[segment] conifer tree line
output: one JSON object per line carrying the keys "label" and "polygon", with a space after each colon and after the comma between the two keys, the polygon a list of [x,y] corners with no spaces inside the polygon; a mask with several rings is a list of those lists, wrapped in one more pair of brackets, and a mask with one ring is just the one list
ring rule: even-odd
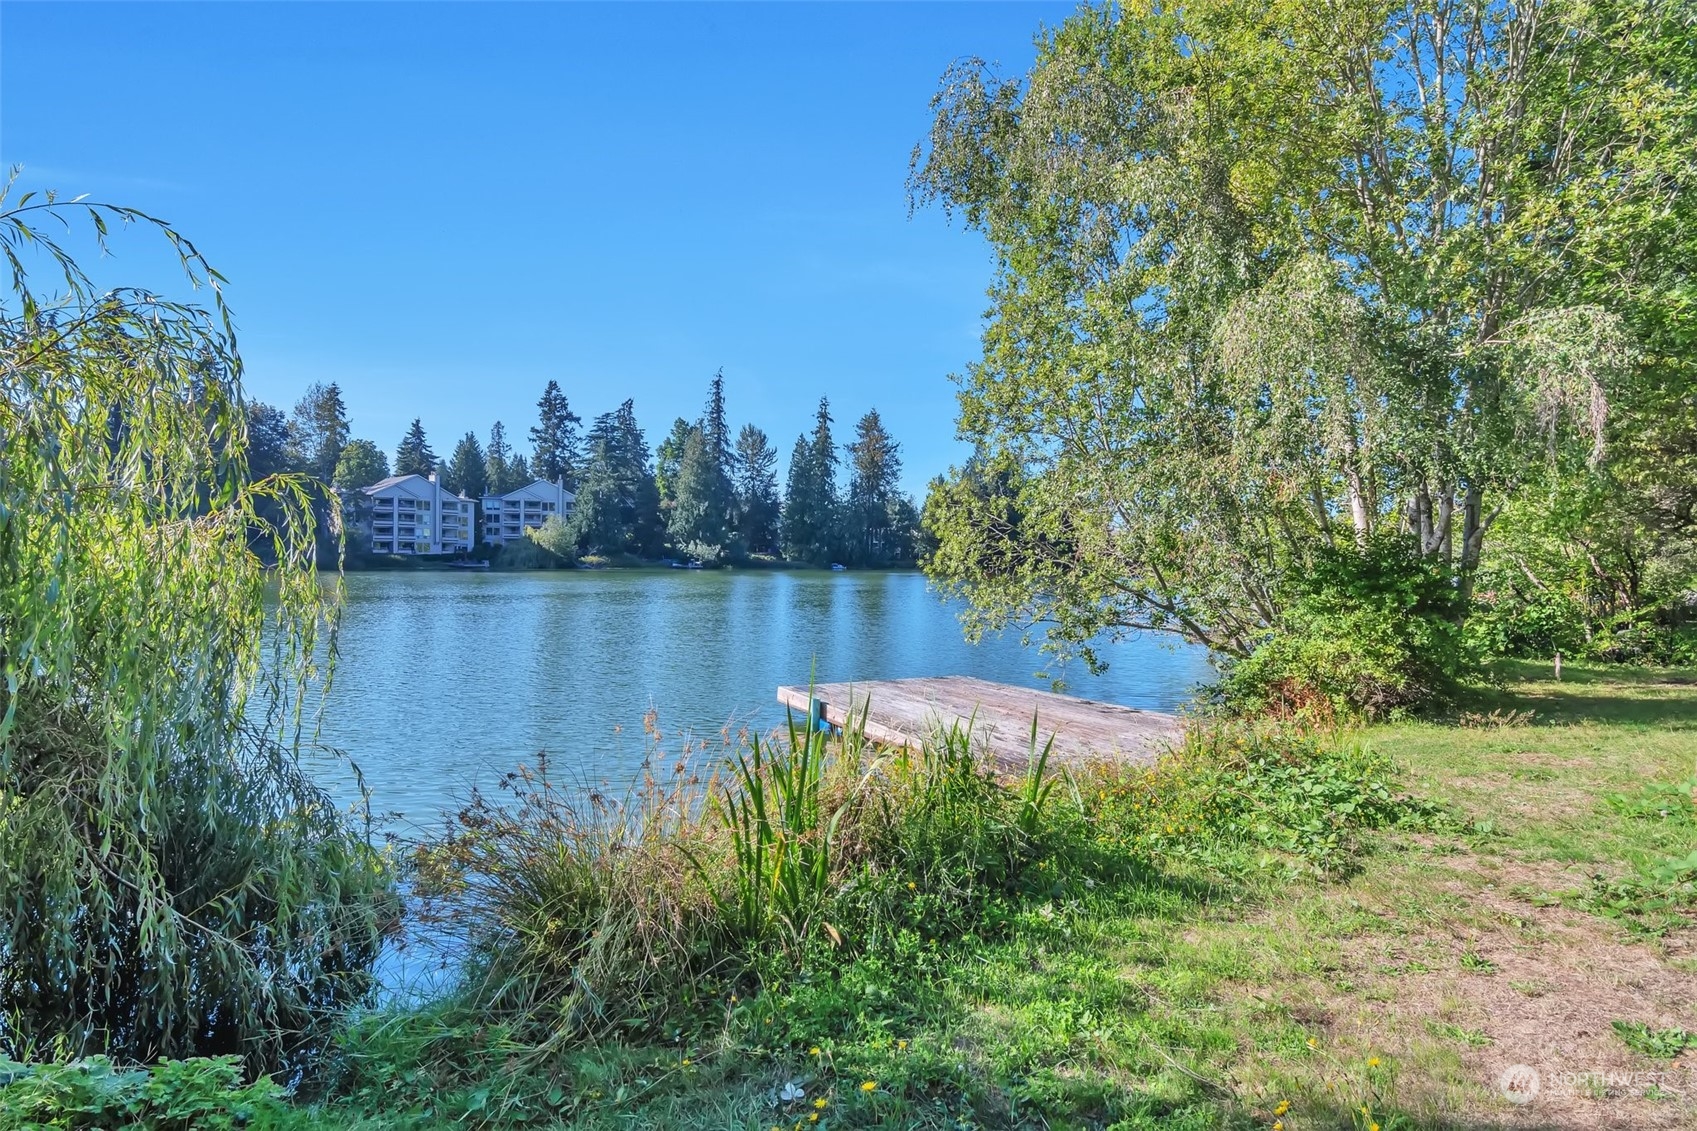
{"label": "conifer tree line", "polygon": [[495,420],[485,437],[468,429],[444,458],[435,451],[422,420],[415,417],[390,453],[374,440],[354,437],[338,384],[312,384],[290,412],[258,402],[248,409],[255,472],[304,471],[337,490],[352,520],[359,490],[392,475],[438,475],[446,489],[473,498],[510,492],[537,479],[561,483],[577,497],[571,514],[548,528],[543,544],[563,556],[677,557],[710,565],[760,558],[866,567],[913,564],[918,554],[919,514],[913,500],[901,491],[901,450],[874,407],[856,422],[851,440],[838,445],[828,399],[820,398],[811,429],[796,438],[784,487],[780,491],[777,448],[762,429],[751,423],[732,429],[722,369],[711,378],[702,412],[694,421],[679,417],[652,451],[630,400],[584,424],[557,381],[548,381],[527,434],[531,452],[517,450],[504,422]]}

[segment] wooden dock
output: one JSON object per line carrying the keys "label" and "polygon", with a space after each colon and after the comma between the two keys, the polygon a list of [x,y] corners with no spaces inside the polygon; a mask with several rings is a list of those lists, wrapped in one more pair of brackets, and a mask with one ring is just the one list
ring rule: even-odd
{"label": "wooden dock", "polygon": [[812,687],[778,687],[777,699],[794,712],[798,721],[805,718],[839,727],[865,713],[864,734],[876,743],[919,749],[941,729],[972,724],[974,747],[988,752],[1004,770],[1020,771],[1030,755],[1033,717],[1037,723],[1039,749],[1053,737],[1053,761],[1074,764],[1095,760],[1119,760],[1150,764],[1183,730],[1177,716],[963,677],[939,678],[823,684]]}

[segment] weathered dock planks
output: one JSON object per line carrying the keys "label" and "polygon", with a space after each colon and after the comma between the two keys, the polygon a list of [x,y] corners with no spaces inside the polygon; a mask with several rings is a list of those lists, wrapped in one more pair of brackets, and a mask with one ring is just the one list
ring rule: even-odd
{"label": "weathered dock planks", "polygon": [[1074,764],[1091,760],[1123,760],[1149,764],[1183,729],[1177,716],[963,677],[940,677],[902,680],[823,684],[812,687],[778,687],[777,698],[801,719],[809,717],[816,702],[819,717],[837,728],[865,712],[864,734],[874,742],[919,748],[941,728],[972,725],[975,748],[985,751],[1005,770],[1022,770],[1030,756],[1032,721],[1036,717],[1039,748],[1053,737],[1053,761]]}

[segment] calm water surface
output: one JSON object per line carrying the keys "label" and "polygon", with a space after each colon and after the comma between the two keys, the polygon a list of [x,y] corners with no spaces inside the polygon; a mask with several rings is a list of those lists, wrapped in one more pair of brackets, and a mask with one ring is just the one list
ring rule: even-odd
{"label": "calm water surface", "polygon": [[[628,783],[647,752],[641,720],[652,707],[673,750],[690,734],[716,743],[723,728],[775,728],[785,721],[773,695],[779,684],[873,679],[960,674],[1041,688],[1046,657],[1010,635],[973,646],[963,640],[956,607],[943,604],[918,573],[653,571],[517,573],[351,573],[338,663],[320,742],[346,751],[366,776],[376,811],[397,814],[403,827],[429,824],[473,783],[485,783],[540,751],[587,779]],[[1059,671],[1070,693],[1144,708],[1173,709],[1209,676],[1204,652],[1144,638],[1105,648],[1110,670],[1098,678],[1077,665]],[[347,794],[352,779],[344,762],[317,754],[313,769],[333,790]]]}

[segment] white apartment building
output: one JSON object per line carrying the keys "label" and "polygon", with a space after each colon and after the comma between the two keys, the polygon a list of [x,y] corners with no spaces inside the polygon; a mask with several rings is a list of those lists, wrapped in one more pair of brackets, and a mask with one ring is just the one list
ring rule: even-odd
{"label": "white apartment building", "polygon": [[483,540],[487,543],[499,545],[522,538],[526,529],[540,527],[550,514],[558,514],[563,518],[571,512],[576,495],[564,487],[563,481],[554,483],[539,479],[504,495],[484,495],[481,501]]}
{"label": "white apartment building", "polygon": [[446,490],[434,472],[428,479],[417,474],[389,477],[361,490],[364,496],[362,524],[374,554],[445,554],[471,551],[474,539],[475,503],[470,499]]}

